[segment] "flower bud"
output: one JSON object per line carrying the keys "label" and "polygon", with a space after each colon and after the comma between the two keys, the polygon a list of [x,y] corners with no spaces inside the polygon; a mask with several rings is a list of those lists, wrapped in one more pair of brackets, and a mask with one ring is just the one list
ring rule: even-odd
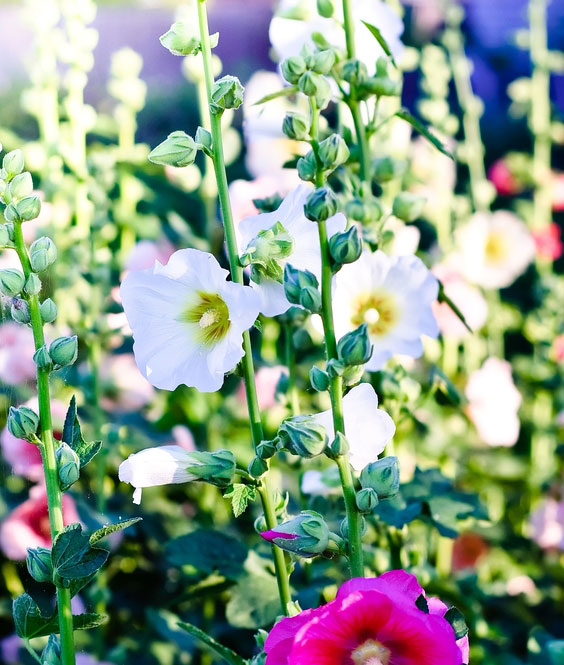
{"label": "flower bud", "polygon": [[61,487],[62,490],[66,490],[80,478],[80,459],[76,453],[68,444],[63,442],[59,447],[56,452],[58,468],[58,474]]}
{"label": "flower bud", "polygon": [[56,319],[58,311],[57,312],[57,307],[53,300],[48,298],[40,304],[40,311],[41,317],[44,323],[52,323]]}
{"label": "flower bud", "polygon": [[328,390],[330,383],[330,379],[328,373],[316,366],[313,366],[309,374],[311,384],[314,390],[321,392]]}
{"label": "flower bud", "polygon": [[27,553],[26,562],[27,568],[31,576],[37,581],[41,583],[52,582],[52,576],[53,572],[51,558],[51,552],[48,548],[39,547],[34,549],[28,548]]}
{"label": "flower bud", "polygon": [[18,219],[22,221],[29,221],[38,217],[41,209],[41,201],[37,195],[29,195],[22,198],[15,203],[15,207]]}
{"label": "flower bud", "polygon": [[191,462],[186,468],[187,472],[194,475],[198,479],[220,487],[226,487],[232,482],[236,467],[236,463],[235,458],[232,452],[228,450],[219,450],[214,452],[196,451],[190,452]]}
{"label": "flower bud", "polygon": [[359,365],[355,366],[347,366],[342,374],[342,378],[344,386],[352,386],[358,384],[361,380],[365,370],[363,365]]}
{"label": "flower bud", "polygon": [[368,334],[368,325],[364,323],[356,329],[344,335],[339,341],[337,345],[337,351],[339,359],[343,361],[348,366],[353,366],[362,365],[368,362],[372,355],[373,347]]}
{"label": "flower bud", "polygon": [[297,517],[276,526],[273,530],[261,533],[262,537],[269,542],[273,543],[282,549],[306,557],[311,557],[322,553],[327,549],[330,538],[330,531],[322,516],[313,511],[301,512]]}
{"label": "flower bud", "polygon": [[270,441],[264,440],[259,443],[257,447],[256,452],[257,456],[264,460],[269,459],[275,455],[277,449],[276,446],[276,440]]}
{"label": "flower bud", "polygon": [[266,461],[259,456],[255,456],[251,461],[248,466],[248,471],[250,475],[254,478],[259,478],[268,471],[268,465]]}
{"label": "flower bud", "polygon": [[320,290],[312,286],[305,286],[300,290],[299,304],[307,310],[313,313],[320,313],[322,306]]}
{"label": "flower bud", "polygon": [[[349,540],[349,527],[348,518],[345,517],[342,521],[340,527],[340,531],[342,536],[345,540]],[[363,537],[366,532],[366,521],[363,515],[360,516],[360,522],[361,534]]]}
{"label": "flower bud", "polygon": [[383,183],[388,182],[402,175],[406,171],[407,163],[405,160],[396,160],[388,156],[387,156],[376,159],[373,164],[374,174],[374,179],[379,183]]}
{"label": "flower bud", "polygon": [[327,446],[328,440],[326,429],[322,425],[318,425],[312,416],[297,416],[292,418],[285,420],[280,427],[278,432],[283,447],[293,454],[306,458],[310,458],[322,454]]}
{"label": "flower bud", "polygon": [[300,270],[296,269],[287,262],[284,267],[283,280],[285,295],[289,302],[293,304],[300,304],[300,295],[303,288],[310,287],[317,289],[319,285],[317,278],[314,274],[307,270]]}
{"label": "flower bud", "polygon": [[251,265],[251,280],[260,284],[264,277],[281,283],[283,278],[283,270],[279,261],[291,255],[294,245],[294,241],[281,223],[277,222],[271,228],[262,230],[249,243],[245,251],[240,258],[241,266]]}
{"label": "flower bud", "polygon": [[13,298],[11,305],[11,315],[14,320],[15,321],[22,324],[27,324],[31,322],[31,318],[30,311],[28,303],[24,300],[20,298]]}
{"label": "flower bud", "polygon": [[70,365],[74,363],[78,354],[78,344],[77,335],[69,337],[63,336],[55,339],[51,344],[49,350],[49,354],[54,364],[59,367],[62,367]]}
{"label": "flower bud", "polygon": [[148,159],[155,164],[179,167],[187,166],[194,163],[197,153],[197,146],[193,138],[182,131],[173,132],[149,154]]}
{"label": "flower bud", "polygon": [[42,285],[38,275],[34,273],[31,273],[26,281],[24,288],[25,292],[29,295],[37,295],[41,290]]}
{"label": "flower bud", "polygon": [[345,371],[346,367],[343,361],[339,360],[335,358],[331,358],[327,363],[326,367],[330,378],[334,378],[342,376]]}
{"label": "flower bud", "polygon": [[287,137],[294,140],[304,140],[308,138],[310,129],[310,124],[308,119],[304,115],[297,113],[288,113],[285,117],[283,123],[282,130]]}
{"label": "flower bud", "polygon": [[360,93],[362,95],[375,95],[379,97],[384,96],[399,96],[401,93],[401,82],[397,80],[394,80],[387,76],[376,76],[365,79],[362,83]]}
{"label": "flower bud", "polygon": [[395,496],[399,490],[399,466],[397,457],[389,456],[368,464],[361,472],[360,477],[360,483],[363,488],[372,488],[377,494],[379,499],[389,498]]}
{"label": "flower bud", "polygon": [[359,86],[368,76],[366,65],[362,62],[358,60],[348,60],[341,65],[341,77],[352,86]]}
{"label": "flower bud", "polygon": [[329,74],[335,64],[336,60],[334,51],[330,49],[320,51],[313,56],[312,63],[312,68],[314,72],[323,75]]}
{"label": "flower bud", "polygon": [[21,221],[17,212],[15,205],[11,202],[4,210],[3,214],[6,221],[9,222]]}
{"label": "flower bud", "polygon": [[186,56],[196,54],[200,48],[200,39],[198,34],[194,30],[190,24],[178,21],[172,25],[170,29],[159,38],[162,45],[174,55],[179,56]]}
{"label": "flower bud", "polygon": [[33,355],[33,359],[37,367],[41,369],[52,368],[52,361],[47,349],[46,345],[42,345]]}
{"label": "flower bud", "polygon": [[306,71],[306,64],[304,59],[300,56],[293,56],[284,60],[281,65],[281,72],[284,79],[291,84],[297,84],[300,78]]}
{"label": "flower bud", "polygon": [[373,198],[369,200],[353,199],[347,203],[345,209],[347,217],[359,222],[364,225],[367,225],[380,219],[382,215],[382,208],[377,199]]}
{"label": "flower bud", "polygon": [[220,114],[227,109],[236,109],[240,107],[243,102],[244,89],[238,78],[230,75],[227,75],[216,81],[213,86],[211,93],[210,111],[214,114]]}
{"label": "flower bud", "polygon": [[374,489],[370,488],[362,488],[356,495],[356,504],[358,509],[360,513],[370,514],[377,506],[379,502],[378,496]]}
{"label": "flower bud", "polygon": [[350,154],[349,150],[344,139],[339,134],[333,134],[319,144],[319,158],[323,166],[324,170],[331,171],[335,169],[342,164],[346,162]]}
{"label": "flower bud", "polygon": [[257,209],[259,213],[265,213],[273,212],[278,209],[282,202],[282,197],[278,194],[273,194],[273,195],[266,197],[258,199],[253,199],[253,203]]}
{"label": "flower bud", "polygon": [[45,270],[57,260],[57,249],[55,244],[50,238],[43,236],[34,241],[30,247],[30,260],[32,268],[35,272],[41,272]]}
{"label": "flower bud", "polygon": [[335,234],[329,239],[329,248],[330,254],[334,262],[338,266],[355,262],[360,256],[362,252],[362,240],[357,227],[354,225],[344,232]]}
{"label": "flower bud", "polygon": [[395,197],[393,204],[393,214],[400,219],[406,222],[411,222],[420,217],[424,209],[426,202],[426,198],[409,192],[402,192]]}
{"label": "flower bud", "polygon": [[8,153],[4,156],[2,166],[9,179],[21,173],[24,168],[24,156],[22,150],[18,149]]}
{"label": "flower bud", "polygon": [[299,78],[298,85],[299,90],[305,94],[305,95],[314,99],[318,108],[323,109],[328,105],[331,97],[331,89],[327,80],[321,75],[312,71],[307,71]]}
{"label": "flower bud", "polygon": [[39,424],[39,416],[30,408],[22,406],[18,408],[10,407],[8,419],[7,423],[8,429],[13,436],[18,439],[23,439],[27,441],[34,441]]}
{"label": "flower bud", "polygon": [[334,13],[334,8],[332,0],[317,0],[317,10],[319,15],[325,18],[331,18]]}
{"label": "flower bud", "polygon": [[31,175],[29,172],[23,172],[13,178],[9,187],[11,201],[12,200],[20,199],[31,194],[33,190],[33,183]]}
{"label": "flower bud", "polygon": [[49,637],[47,644],[43,650],[41,656],[41,665],[61,665],[61,649],[59,637],[52,633]]}
{"label": "flower bud", "polygon": [[0,290],[3,294],[11,297],[15,297],[23,290],[25,283],[25,278],[22,272],[16,269],[8,268],[0,270]]}
{"label": "flower bud", "polygon": [[326,455],[334,459],[345,455],[349,453],[350,447],[348,441],[343,433],[337,432],[334,439],[330,442],[328,446],[326,451]]}
{"label": "flower bud", "polygon": [[310,194],[305,204],[304,209],[305,216],[312,221],[319,222],[325,221],[336,214],[338,210],[338,201],[336,196],[333,191],[327,188],[322,188],[316,190]]}
{"label": "flower bud", "polygon": [[309,182],[314,182],[316,177],[317,167],[318,167],[316,157],[311,149],[305,156],[298,159],[297,165],[297,169],[300,179]]}
{"label": "flower bud", "polygon": [[213,149],[213,140],[211,132],[203,127],[199,126],[197,129],[195,136],[195,143],[204,150],[205,154],[212,155]]}
{"label": "flower bud", "polygon": [[0,248],[2,247],[11,246],[12,243],[9,232],[7,224],[0,224]]}

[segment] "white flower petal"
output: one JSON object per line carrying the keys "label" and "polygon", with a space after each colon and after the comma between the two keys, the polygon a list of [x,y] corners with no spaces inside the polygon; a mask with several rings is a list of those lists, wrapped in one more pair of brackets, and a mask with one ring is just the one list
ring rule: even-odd
{"label": "white flower petal", "polygon": [[191,461],[190,453],[179,446],[171,445],[145,449],[132,455],[120,464],[118,474],[120,481],[128,483],[137,488],[143,488],[171,484],[184,483],[196,478],[186,470]]}

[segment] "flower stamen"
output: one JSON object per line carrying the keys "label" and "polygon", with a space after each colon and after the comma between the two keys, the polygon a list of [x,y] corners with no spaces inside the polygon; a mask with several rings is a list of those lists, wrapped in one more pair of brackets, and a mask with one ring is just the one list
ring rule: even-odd
{"label": "flower stamen", "polygon": [[354,664],[355,665],[389,665],[391,653],[390,650],[379,642],[371,639],[368,639],[356,648],[351,654],[351,658]]}
{"label": "flower stamen", "polygon": [[182,320],[191,324],[195,324],[195,335],[198,342],[204,346],[209,347],[213,346],[223,340],[229,331],[231,324],[229,317],[229,310],[226,304],[218,294],[197,292],[198,301],[187,308],[182,315]]}

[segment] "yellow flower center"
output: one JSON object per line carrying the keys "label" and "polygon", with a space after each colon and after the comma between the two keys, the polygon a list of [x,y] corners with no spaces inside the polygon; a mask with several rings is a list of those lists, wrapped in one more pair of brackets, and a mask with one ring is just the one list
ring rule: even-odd
{"label": "yellow flower center", "polygon": [[390,661],[391,651],[379,642],[371,639],[368,639],[360,645],[350,654],[354,665],[388,665]]}
{"label": "yellow flower center", "polygon": [[488,263],[498,263],[504,260],[507,254],[508,250],[507,238],[501,232],[492,231],[488,235],[485,247],[485,257]]}
{"label": "yellow flower center", "polygon": [[199,292],[197,294],[197,302],[188,307],[184,312],[181,317],[183,321],[196,325],[196,338],[199,343],[207,347],[213,346],[225,338],[232,322],[229,319],[229,310],[226,304],[218,294],[214,294]]}
{"label": "yellow flower center", "polygon": [[369,334],[373,336],[384,336],[397,324],[398,318],[398,311],[394,297],[389,293],[382,291],[373,291],[360,294],[352,304],[352,314],[350,319],[351,323],[355,328],[366,322]]}

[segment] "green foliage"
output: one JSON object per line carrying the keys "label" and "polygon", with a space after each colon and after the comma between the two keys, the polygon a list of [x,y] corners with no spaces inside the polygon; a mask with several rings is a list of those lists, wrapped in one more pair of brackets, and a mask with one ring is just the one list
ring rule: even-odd
{"label": "green foliage", "polygon": [[72,448],[79,458],[81,468],[90,462],[99,451],[102,445],[102,441],[86,442],[82,436],[81,428],[77,414],[76,396],[72,396],[65,419],[62,436],[62,440]]}
{"label": "green foliage", "polygon": [[96,571],[100,569],[107,559],[109,551],[92,547],[89,536],[82,533],[82,526],[77,523],[68,526],[55,537],[52,550],[52,563],[55,582],[58,586],[69,587],[73,581],[91,577]]}
{"label": "green foliage", "polygon": [[253,486],[235,483],[224,495],[225,498],[231,498],[233,513],[236,518],[242,515],[247,509],[249,502],[256,500],[257,494],[256,488]]}

